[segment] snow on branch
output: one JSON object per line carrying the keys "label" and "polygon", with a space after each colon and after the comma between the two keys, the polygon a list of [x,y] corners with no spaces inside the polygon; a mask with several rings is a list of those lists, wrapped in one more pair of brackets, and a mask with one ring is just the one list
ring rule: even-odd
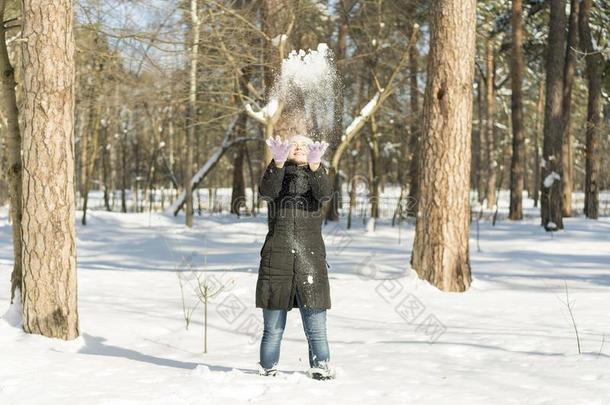
{"label": "snow on branch", "polygon": [[[373,98],[362,108],[360,112],[360,116],[367,117],[372,113],[379,102],[380,94],[380,92],[377,92]],[[380,89],[381,92],[384,89]]]}
{"label": "snow on branch", "polygon": [[266,122],[263,111],[262,109],[258,111],[254,111],[249,103],[245,104],[245,109],[249,116],[253,118],[257,121],[263,124],[267,123]]}
{"label": "snow on branch", "polygon": [[285,44],[288,38],[289,37],[285,34],[281,34],[279,35],[278,35],[271,40],[273,46],[277,47]]}
{"label": "snow on branch", "polygon": [[342,135],[342,139],[343,141],[346,137],[355,132],[356,128],[361,126],[363,120],[361,116],[357,116],[350,124],[346,129],[345,134]]}
{"label": "snow on branch", "polygon": [[258,111],[254,111],[251,105],[248,102],[245,106],[245,109],[249,116],[253,118],[257,121],[262,124],[268,124],[269,120],[273,119],[278,112],[279,108],[279,101],[277,97],[272,97],[266,105]]}
{"label": "snow on branch", "polygon": [[354,118],[354,119],[346,129],[344,135],[342,136],[342,140],[349,138],[363,126],[368,118],[377,110],[380,103],[380,96],[384,89],[380,89],[375,95],[360,111],[359,115]]}

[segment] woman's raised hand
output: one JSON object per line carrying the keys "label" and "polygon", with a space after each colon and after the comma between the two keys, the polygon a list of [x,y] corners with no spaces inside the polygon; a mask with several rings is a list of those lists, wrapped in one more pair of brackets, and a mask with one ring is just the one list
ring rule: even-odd
{"label": "woman's raised hand", "polygon": [[308,145],[309,151],[307,156],[307,160],[309,164],[318,164],[321,162],[321,158],[329,145],[327,142],[322,141],[322,142],[317,141]]}
{"label": "woman's raised hand", "polygon": [[266,143],[269,147],[272,153],[273,158],[277,166],[282,167],[286,160],[290,152],[294,145],[286,141],[282,141],[280,137],[276,135],[276,138],[270,137],[266,140]]}

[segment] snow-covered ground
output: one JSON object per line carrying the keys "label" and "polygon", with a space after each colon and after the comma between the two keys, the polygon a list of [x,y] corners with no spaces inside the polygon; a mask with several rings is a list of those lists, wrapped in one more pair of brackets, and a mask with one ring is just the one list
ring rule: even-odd
{"label": "snow-covered ground", "polygon": [[[610,218],[593,221],[579,217],[565,219],[566,230],[551,235],[542,230],[530,205],[525,221],[481,221],[478,251],[476,223],[472,222],[471,243],[472,287],[465,293],[442,293],[419,279],[408,266],[414,231],[411,221],[393,228],[387,219],[381,220],[373,234],[357,219],[352,230],[345,230],[345,220],[324,227],[330,268],[332,307],[328,312],[328,331],[331,359],[338,373],[334,381],[318,381],[307,378],[307,345],[297,308],[289,313],[280,359],[280,374],[273,378],[256,375],[262,319],[262,311],[253,305],[260,249],[266,233],[266,219],[220,215],[197,217],[193,230],[182,225],[184,219],[163,214],[88,212],[88,226],[77,225],[79,315],[81,338],[68,342],[28,334],[0,319],[0,404],[187,404],[287,403],[296,404],[412,403],[417,404],[457,403],[462,404],[610,404]],[[178,274],[182,275],[187,310],[197,301],[190,287],[203,269],[209,284],[228,286],[210,301],[208,311],[208,354],[203,353],[203,307],[197,307],[186,330]],[[0,210],[0,316],[8,309],[12,251],[6,207]],[[578,354],[574,329],[564,302],[566,284],[579,333],[582,353]]]}

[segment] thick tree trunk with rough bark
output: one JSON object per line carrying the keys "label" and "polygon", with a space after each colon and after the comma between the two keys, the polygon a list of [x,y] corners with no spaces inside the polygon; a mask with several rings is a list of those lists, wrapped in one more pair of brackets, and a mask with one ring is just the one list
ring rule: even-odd
{"label": "thick tree trunk with rough bark", "polygon": [[23,102],[21,112],[23,140],[23,272],[23,327],[26,332],[64,339],[74,339],[79,335],[75,235],[74,156],[74,86],[75,78],[72,0],[57,0],[52,2],[40,0],[23,0],[22,54],[23,58]]}
{"label": "thick tree trunk with rough bark", "polygon": [[[10,210],[9,214],[12,221],[12,232],[14,259],[13,270],[11,276],[11,304],[15,296],[16,289],[21,288],[22,278],[21,226],[22,216],[22,173],[21,150],[21,135],[19,127],[17,102],[15,89],[16,85],[14,70],[10,60],[6,44],[6,33],[4,24],[0,24],[0,66],[2,85],[2,100],[4,105],[3,109],[6,116],[6,149],[7,171],[6,175],[8,183]],[[4,21],[4,15],[6,7],[6,0],[0,0],[0,23]]]}
{"label": "thick tree trunk with rough bark", "polygon": [[424,96],[421,153],[421,169],[419,173],[419,202],[414,243],[411,264],[419,276],[444,291],[465,291],[471,284],[471,275],[469,257],[469,229],[470,215],[469,196],[472,111],[475,47],[475,0],[440,0],[432,3],[430,16],[430,49],[428,58],[426,91]]}
{"label": "thick tree trunk with rough bark", "polygon": [[523,43],[522,20],[522,0],[512,0],[512,43],[511,66],[511,87],[512,91],[511,100],[512,126],[513,132],[511,168],[511,178],[510,201],[509,218],[513,220],[519,220],[523,218],[522,207],[522,197],[524,186],[524,175],[526,166],[525,155],[525,134],[523,126],[523,97],[522,92],[523,72],[524,68],[523,63]]}
{"label": "thick tree trunk with rough bark", "polygon": [[562,164],[562,141],[563,131],[562,121],[563,99],[564,95],[563,86],[564,82],[563,78],[565,61],[565,35],[566,21],[565,10],[566,0],[551,0],[551,9],[549,27],[549,37],[546,56],[546,88],[544,126],[543,153],[541,165],[541,223],[547,231],[563,229],[562,212],[562,194],[561,179],[563,175]]}
{"label": "thick tree trunk with rough bark", "polygon": [[586,53],[586,73],[588,85],[588,101],[586,135],[586,161],[585,184],[585,200],[584,213],[588,218],[597,219],[599,206],[599,175],[600,167],[599,144],[602,107],[601,99],[602,83],[602,75],[604,64],[603,54],[594,48],[589,21],[589,17],[592,4],[592,0],[584,0],[581,6],[579,18],[580,44],[582,51]]}

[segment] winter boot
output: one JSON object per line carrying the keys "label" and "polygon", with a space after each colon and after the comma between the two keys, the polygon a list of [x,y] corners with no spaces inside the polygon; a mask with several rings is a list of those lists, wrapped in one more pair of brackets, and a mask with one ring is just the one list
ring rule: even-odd
{"label": "winter boot", "polygon": [[278,371],[276,367],[273,367],[269,369],[265,369],[260,363],[257,363],[258,367],[258,371],[259,375],[264,376],[276,376],[278,373]]}
{"label": "winter boot", "polygon": [[311,368],[307,371],[307,375],[311,378],[317,380],[329,380],[335,378],[335,371],[328,366],[324,366],[320,365],[320,366]]}

